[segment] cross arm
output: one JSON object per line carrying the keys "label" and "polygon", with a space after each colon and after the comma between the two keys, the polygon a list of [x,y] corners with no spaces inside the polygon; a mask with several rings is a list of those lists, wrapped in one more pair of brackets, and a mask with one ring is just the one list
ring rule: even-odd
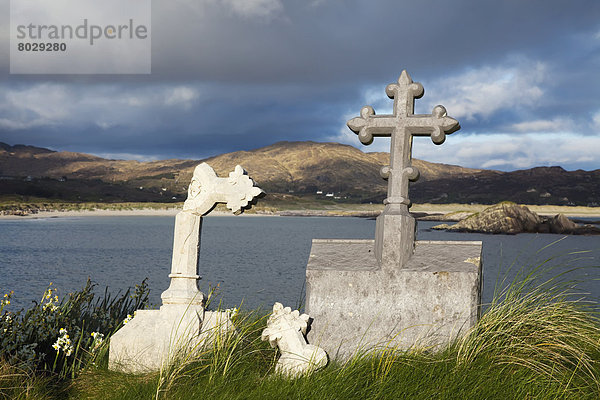
{"label": "cross arm", "polygon": [[446,134],[450,134],[459,130],[460,126],[458,121],[448,116],[445,107],[438,105],[433,108],[433,109],[431,114],[415,115],[411,116],[406,119],[405,126],[413,136],[431,136],[432,141],[436,144],[441,145],[445,140]]}
{"label": "cross arm", "polygon": [[370,106],[364,106],[360,112],[360,117],[353,118],[347,122],[347,126],[355,133],[357,134],[361,143],[368,145],[372,143],[375,136],[390,136],[396,123],[396,118],[392,115],[375,115],[374,109]]}

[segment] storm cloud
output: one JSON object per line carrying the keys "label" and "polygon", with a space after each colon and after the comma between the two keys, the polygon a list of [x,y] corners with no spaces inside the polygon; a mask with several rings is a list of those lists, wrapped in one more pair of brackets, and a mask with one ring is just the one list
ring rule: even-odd
{"label": "storm cloud", "polygon": [[385,95],[385,85],[396,80],[402,69],[407,69],[414,80],[423,83],[426,95],[416,103],[416,112],[429,113],[436,104],[444,104],[450,115],[460,120],[462,129],[448,138],[442,148],[418,139],[414,156],[437,162],[507,170],[557,164],[567,168],[600,169],[598,159],[590,149],[600,148],[600,3],[596,1],[501,1],[422,1],[418,2],[318,0],[312,1],[256,0],[157,0],[152,2],[152,73],[148,75],[9,75],[8,1],[2,0],[0,7],[0,142],[21,143],[119,158],[153,159],[164,158],[201,158],[229,151],[253,149],[282,140],[340,141],[371,151],[385,151],[388,141],[380,139],[365,149],[344,122],[357,114],[362,106],[370,103],[378,113],[391,112],[391,102]]}

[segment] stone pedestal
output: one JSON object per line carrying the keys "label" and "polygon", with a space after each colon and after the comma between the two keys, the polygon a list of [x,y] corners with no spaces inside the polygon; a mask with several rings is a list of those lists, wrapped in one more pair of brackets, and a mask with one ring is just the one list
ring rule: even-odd
{"label": "stone pedestal", "polygon": [[389,346],[403,349],[444,345],[475,324],[478,319],[482,283],[481,242],[423,241],[415,242],[414,254],[399,269],[380,265],[375,255],[374,240],[314,239],[306,273],[306,310],[313,320],[308,336],[309,343],[321,347],[334,359],[346,360],[356,352],[372,350],[381,346]]}
{"label": "stone pedestal", "polygon": [[204,349],[205,345],[211,344],[214,335],[222,335],[232,331],[232,326],[227,312],[216,312],[204,311],[203,306],[164,305],[158,310],[138,310],[134,318],[126,325],[117,331],[111,338],[109,353],[109,369],[132,373],[142,373],[159,370],[174,360],[191,355]]}

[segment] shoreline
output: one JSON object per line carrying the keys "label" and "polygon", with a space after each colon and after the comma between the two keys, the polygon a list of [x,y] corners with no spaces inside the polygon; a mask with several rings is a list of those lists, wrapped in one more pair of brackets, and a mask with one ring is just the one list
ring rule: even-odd
{"label": "shoreline", "polygon": [[[76,217],[104,217],[127,216],[175,216],[182,208],[157,209],[153,208],[145,209],[123,210],[113,210],[99,209],[95,210],[41,211],[33,214],[23,215],[0,215],[0,220],[17,220]],[[254,217],[259,216],[284,216],[307,217],[375,217],[379,214],[379,210],[361,210],[357,207],[344,209],[325,209],[319,210],[305,209],[262,212],[247,212],[240,216]],[[591,218],[600,218],[600,208],[564,206],[544,206],[526,205],[529,209],[541,215],[552,216],[561,213],[568,217]],[[414,206],[410,211],[416,214],[442,214],[461,211],[479,212],[489,205],[481,205],[441,204],[438,205],[425,204]],[[214,210],[206,217],[214,217],[233,216],[232,212]]]}
{"label": "shoreline", "polygon": [[0,215],[0,220],[15,220],[38,219],[53,218],[76,217],[81,217],[98,216],[100,217],[109,216],[174,216],[178,210],[174,209],[159,209],[161,210],[151,209],[123,210],[81,210],[59,211],[39,211],[39,212],[26,215]]}
{"label": "shoreline", "polygon": [[[0,220],[18,220],[39,219],[58,218],[81,217],[100,217],[133,216],[170,216],[174,217],[182,209],[147,209],[125,210],[105,210],[101,209],[99,210],[58,211],[41,211],[35,214],[23,215],[0,215]],[[231,213],[220,211],[212,211],[208,216],[212,217],[233,216]],[[252,213],[248,214],[242,214],[242,216],[270,216],[275,214],[269,214]]]}

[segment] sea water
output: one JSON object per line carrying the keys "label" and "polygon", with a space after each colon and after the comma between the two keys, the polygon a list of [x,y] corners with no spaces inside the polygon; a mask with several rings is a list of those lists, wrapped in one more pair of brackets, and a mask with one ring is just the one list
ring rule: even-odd
{"label": "sea water", "polygon": [[[97,284],[98,293],[108,286],[111,293],[122,291],[148,278],[152,304],[160,306],[160,293],[168,287],[173,237],[174,217],[160,216],[95,217],[90,216],[12,220],[0,220],[0,294],[14,290],[12,309],[26,307],[39,300],[50,283],[63,295],[82,288],[88,277]],[[277,217],[244,216],[240,217],[205,217],[203,221],[199,267],[202,278],[199,285],[205,295],[214,288],[224,306],[269,307],[276,301],[295,307],[303,303],[305,270],[313,238],[374,238],[375,221],[370,219],[341,217]],[[483,242],[484,278],[483,302],[491,301],[495,290],[509,284],[519,272],[528,273],[543,264],[545,278],[572,270],[566,277],[580,281],[578,289],[589,297],[600,299],[600,236],[569,236],[546,234],[493,235],[441,232],[430,229],[436,222],[418,222],[418,236],[419,240],[474,240]]]}

